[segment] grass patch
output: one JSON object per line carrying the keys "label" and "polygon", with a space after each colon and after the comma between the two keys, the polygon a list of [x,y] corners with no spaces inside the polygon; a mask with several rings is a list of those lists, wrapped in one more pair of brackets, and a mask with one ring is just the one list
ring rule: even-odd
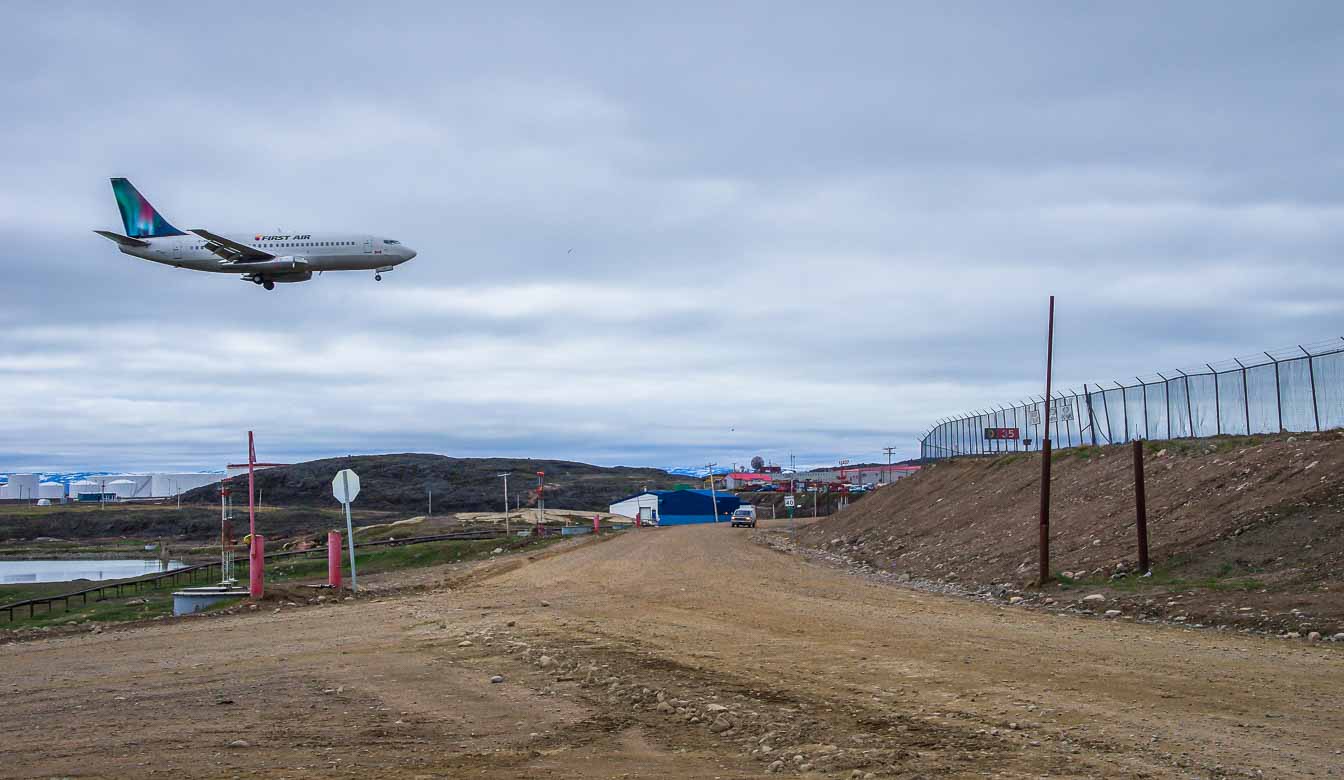
{"label": "grass patch", "polygon": [[[367,575],[442,564],[466,562],[488,558],[494,549],[502,547],[509,551],[544,547],[559,541],[561,537],[527,538],[428,542],[419,544],[380,547],[356,551],[356,566],[359,574]],[[279,582],[296,582],[325,578],[327,573],[327,560],[324,552],[310,556],[298,556],[267,565],[267,579]],[[343,570],[348,578],[348,551],[342,555]],[[245,580],[246,564],[241,567],[240,582]]]}
{"label": "grass patch", "polygon": [[1244,572],[1237,571],[1229,564],[1225,564],[1216,575],[1204,577],[1185,577],[1168,567],[1155,567],[1150,575],[1145,577],[1136,572],[1128,574],[1120,579],[1100,578],[1095,579],[1069,580],[1059,577],[1066,590],[1069,585],[1081,586],[1102,587],[1133,593],[1155,590],[1207,590],[1225,592],[1235,592],[1261,590],[1265,584]]}
{"label": "grass patch", "polygon": [[[531,537],[509,539],[446,541],[356,550],[356,562],[360,576],[444,564],[488,559],[495,549],[501,547],[510,552],[539,549],[561,541],[561,536],[539,538]],[[172,613],[172,591],[191,586],[189,582],[175,585],[165,582],[160,588],[96,601],[91,597],[86,605],[78,599],[71,600],[68,611],[59,604],[49,611],[40,606],[34,616],[28,617],[26,608],[18,612],[11,624],[0,617],[0,629],[64,625],[70,623],[120,622],[150,619]],[[277,584],[324,580],[327,573],[327,561],[324,550],[309,556],[296,556],[267,564],[267,582]],[[96,585],[87,581],[0,586],[0,604],[67,593]],[[248,579],[245,557],[238,562],[236,577],[244,587]],[[233,602],[224,602],[209,609],[221,609]],[[347,577],[349,565],[343,565]],[[349,559],[343,554],[343,564]]]}

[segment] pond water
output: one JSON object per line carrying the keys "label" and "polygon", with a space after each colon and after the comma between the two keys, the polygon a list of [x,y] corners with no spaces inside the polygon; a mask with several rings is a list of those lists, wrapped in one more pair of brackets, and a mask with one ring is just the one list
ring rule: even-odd
{"label": "pond water", "polygon": [[65,560],[0,560],[0,584],[23,584],[67,581],[81,579],[98,581],[134,577],[180,568],[185,564],[174,559],[166,564],[156,559],[113,559],[109,560],[69,559]]}

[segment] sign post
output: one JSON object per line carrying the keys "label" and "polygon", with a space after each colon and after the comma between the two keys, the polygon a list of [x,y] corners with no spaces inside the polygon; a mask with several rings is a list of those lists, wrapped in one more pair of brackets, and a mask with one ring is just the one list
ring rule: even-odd
{"label": "sign post", "polygon": [[352,593],[357,592],[357,579],[355,555],[350,505],[357,496],[360,490],[360,482],[356,473],[349,469],[342,469],[334,478],[332,484],[334,497],[343,504],[347,528],[348,546],[351,571],[351,587]]}

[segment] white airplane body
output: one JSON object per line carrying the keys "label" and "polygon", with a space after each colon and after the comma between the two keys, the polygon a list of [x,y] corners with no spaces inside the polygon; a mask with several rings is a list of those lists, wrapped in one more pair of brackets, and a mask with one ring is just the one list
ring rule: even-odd
{"label": "white airplane body", "polygon": [[365,234],[329,233],[285,233],[269,231],[246,234],[220,235],[201,228],[183,232],[170,225],[126,179],[114,178],[112,184],[121,212],[126,235],[100,230],[93,231],[117,244],[121,252],[150,261],[191,270],[219,273],[241,274],[243,279],[273,289],[275,283],[308,281],[316,273],[327,271],[375,271],[375,280],[381,280],[381,274],[415,257],[416,252],[395,239]]}

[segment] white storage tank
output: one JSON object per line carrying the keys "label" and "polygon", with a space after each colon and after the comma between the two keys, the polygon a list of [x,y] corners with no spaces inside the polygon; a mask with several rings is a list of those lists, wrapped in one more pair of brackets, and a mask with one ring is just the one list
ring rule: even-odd
{"label": "white storage tank", "polygon": [[10,474],[5,497],[11,499],[37,499],[39,480],[38,474]]}
{"label": "white storage tank", "polygon": [[152,474],[112,474],[100,478],[109,484],[115,481],[126,481],[132,484],[132,490],[128,498],[151,498],[154,494],[152,489],[153,479]]}
{"label": "white storage tank", "polygon": [[56,482],[41,482],[38,487],[38,498],[43,499],[61,499],[65,497],[65,487],[62,483]]}
{"label": "white storage tank", "polygon": [[85,479],[72,482],[69,487],[70,492],[69,494],[72,500],[79,500],[80,495],[97,495],[100,491],[100,483]]}
{"label": "white storage tank", "polygon": [[196,488],[212,484],[220,481],[220,476],[216,474],[204,473],[157,473],[152,476],[152,496],[157,497],[172,497]]}
{"label": "white storage tank", "polygon": [[127,499],[135,497],[136,487],[136,482],[129,479],[118,479],[106,483],[106,492],[115,495],[117,499]]}

